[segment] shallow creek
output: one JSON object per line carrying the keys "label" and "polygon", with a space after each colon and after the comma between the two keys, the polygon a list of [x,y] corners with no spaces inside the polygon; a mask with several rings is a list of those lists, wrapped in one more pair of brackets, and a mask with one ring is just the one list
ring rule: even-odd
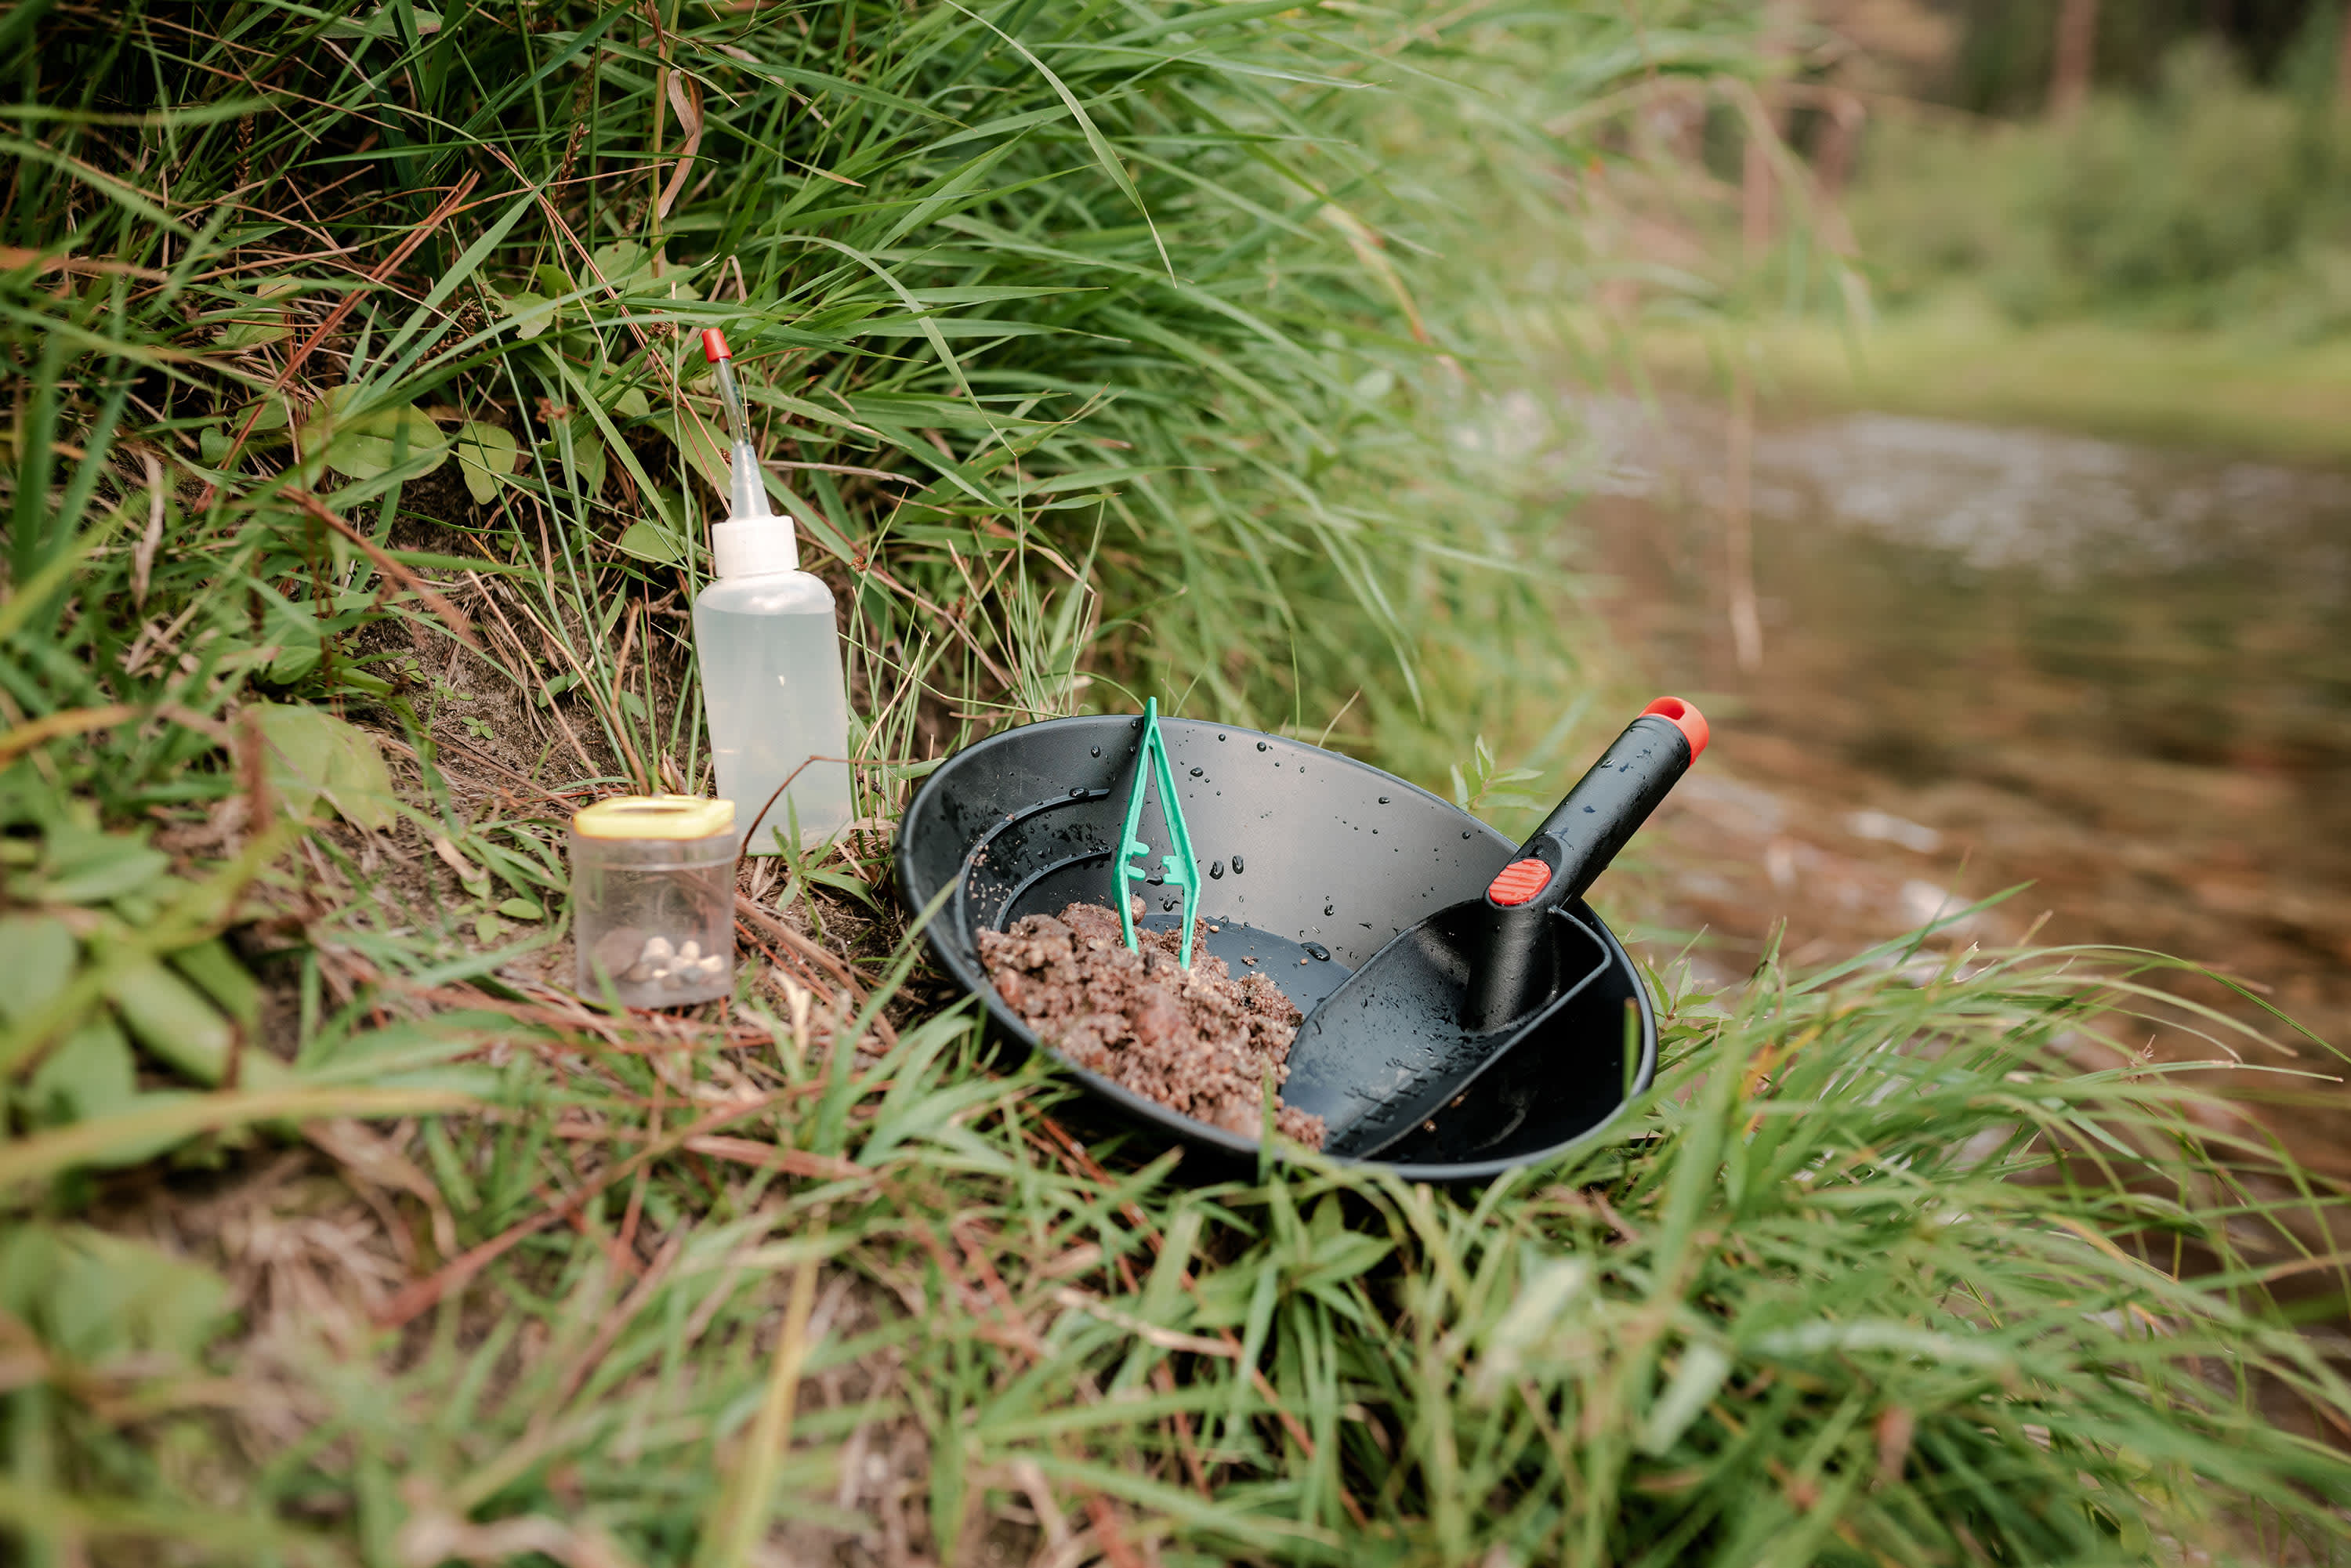
{"label": "shallow creek", "polygon": [[[2243,977],[2324,1039],[2351,1045],[2351,476],[2034,432],[1866,414],[1765,427],[1753,441],[1752,532],[1762,659],[1742,671],[1730,632],[1723,513],[1728,423],[1719,410],[1610,402],[1589,407],[1573,480],[1589,493],[1579,566],[1600,578],[1598,602],[1629,653],[1664,685],[1710,705],[1721,740],[1662,822],[1653,905],[1664,925],[1708,931],[1698,963],[1726,976],[1750,965],[1780,919],[1792,958],[1812,962],[1918,924],[1947,901],[2034,883],[1965,933],[1988,943],[2020,938],[2045,911],[2038,941],[2123,943],[2191,957]],[[2351,1141],[2339,1138],[2351,1092],[2335,1090],[2342,1110],[2303,1119],[2306,1155],[2351,1175]],[[2300,1065],[2332,1072],[2341,1064],[2304,1041]],[[2182,988],[2252,1016],[2220,987]]]}

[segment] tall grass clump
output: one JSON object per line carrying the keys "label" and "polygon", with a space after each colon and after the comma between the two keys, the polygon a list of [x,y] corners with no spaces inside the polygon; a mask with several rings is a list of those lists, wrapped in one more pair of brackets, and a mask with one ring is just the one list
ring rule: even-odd
{"label": "tall grass clump", "polygon": [[[1574,717],[1553,518],[1498,430],[1529,293],[1580,286],[1563,172],[1605,165],[1620,90],[1746,68],[1742,6],[1596,4],[1460,9],[999,4],[427,7],[24,5],[0,19],[12,170],[0,225],[0,340],[9,387],[0,703],[0,1542],[23,1562],[745,1563],[794,1561],[2100,1562],[2339,1551],[2345,1390],[2300,1319],[2335,1308],[2334,1204],[2214,1088],[2106,1046],[2147,998],[2119,956],[1884,954],[1716,998],[1667,996],[1667,1070],[1603,1144],[1472,1195],[1407,1189],[1313,1159],[1208,1174],[1091,1128],[1047,1069],[992,1059],[967,1006],[934,991],[885,881],[888,827],[913,778],[983,728],[1141,697],[1367,746],[1427,777],[1490,719],[1555,751]],[[691,1016],[607,1011],[567,989],[562,821],[599,793],[704,784],[684,605],[701,581],[716,455],[695,331],[723,326],[760,404],[770,486],[844,603],[863,820],[840,841],[745,873],[738,995]]]}

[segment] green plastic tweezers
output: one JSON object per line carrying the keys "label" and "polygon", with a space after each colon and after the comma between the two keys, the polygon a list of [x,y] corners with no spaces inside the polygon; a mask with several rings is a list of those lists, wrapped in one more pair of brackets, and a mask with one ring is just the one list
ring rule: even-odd
{"label": "green plastic tweezers", "polygon": [[1148,857],[1152,848],[1138,834],[1147,786],[1156,780],[1164,819],[1174,850],[1161,856],[1162,882],[1183,890],[1180,965],[1187,971],[1191,966],[1196,913],[1199,895],[1199,873],[1177,791],[1175,772],[1158,724],[1155,699],[1146,699],[1142,737],[1125,812],[1123,849],[1115,861],[1113,900],[1119,912],[1124,941],[1130,950],[1139,950],[1131,907],[1132,887],[1138,883],[1149,883],[1149,875],[1138,857]]}

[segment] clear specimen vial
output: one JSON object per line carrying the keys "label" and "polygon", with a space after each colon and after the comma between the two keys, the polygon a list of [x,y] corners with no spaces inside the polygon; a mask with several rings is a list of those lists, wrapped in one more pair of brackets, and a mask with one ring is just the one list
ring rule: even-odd
{"label": "clear specimen vial", "polygon": [[735,865],[738,840],[732,800],[664,795],[608,798],[574,814],[569,831],[578,991],[588,1000],[612,998],[628,1007],[662,1008],[705,1001],[730,994],[733,990]]}

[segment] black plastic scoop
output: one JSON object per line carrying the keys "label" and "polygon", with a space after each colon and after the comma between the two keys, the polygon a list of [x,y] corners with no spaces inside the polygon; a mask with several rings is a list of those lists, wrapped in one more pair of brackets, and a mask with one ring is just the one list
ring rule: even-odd
{"label": "black plastic scoop", "polygon": [[1374,1156],[1424,1124],[1524,1042],[1543,1034],[1551,1019],[1607,969],[1608,953],[1593,931],[1569,911],[1704,749],[1708,729],[1698,710],[1677,697],[1656,701],[1628,727],[1478,897],[1448,906],[1398,935],[1313,1009],[1292,1043],[1283,1100],[1325,1119],[1327,1154]]}
{"label": "black plastic scoop", "polygon": [[[1353,758],[1290,738],[1195,720],[1159,720],[1201,874],[1198,912],[1215,929],[1205,945],[1237,974],[1265,973],[1306,1013],[1400,933],[1456,904],[1477,899],[1512,858],[1513,842],[1439,797]],[[901,888],[911,909],[937,908],[924,933],[931,952],[953,983],[979,998],[998,1038],[1056,1055],[996,993],[977,948],[978,934],[1078,902],[1102,903],[1112,883],[1142,721],[1115,714],[1051,720],[1000,732],[949,758],[927,777],[906,810],[895,850]],[[1529,1040],[1373,1162],[1416,1182],[1479,1182],[1598,1134],[1625,1102],[1648,1085],[1656,1057],[1656,1015],[1638,972],[1607,927],[1582,904],[1569,904],[1598,975],[1545,1015]],[[1258,1139],[1184,1116],[1102,1076],[1066,1064],[1095,1101],[1155,1137],[1193,1145],[1186,1175],[1206,1180],[1255,1166]],[[1142,925],[1175,930],[1178,888],[1143,887],[1153,902]],[[1164,823],[1147,808],[1137,832],[1157,851],[1169,845]]]}

